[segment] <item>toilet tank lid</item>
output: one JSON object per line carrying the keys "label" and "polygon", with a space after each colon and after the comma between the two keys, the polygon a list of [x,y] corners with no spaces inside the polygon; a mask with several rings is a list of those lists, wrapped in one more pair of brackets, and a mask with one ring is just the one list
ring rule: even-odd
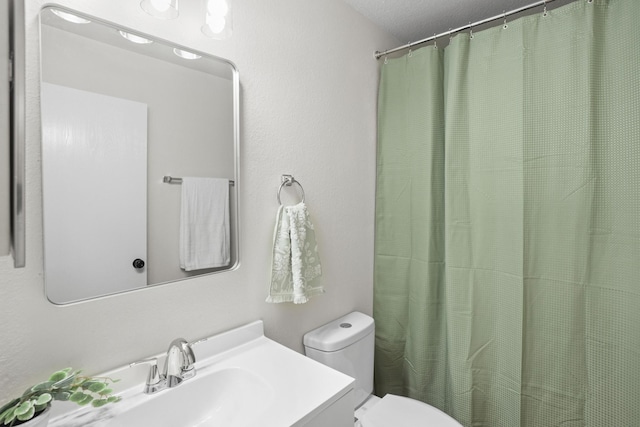
{"label": "toilet tank lid", "polygon": [[304,346],[318,350],[330,352],[340,350],[360,340],[374,331],[374,320],[369,316],[359,312],[353,312],[311,331],[304,335]]}

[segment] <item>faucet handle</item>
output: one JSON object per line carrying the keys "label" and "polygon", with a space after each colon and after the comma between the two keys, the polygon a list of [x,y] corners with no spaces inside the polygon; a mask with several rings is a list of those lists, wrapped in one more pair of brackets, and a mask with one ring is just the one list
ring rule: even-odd
{"label": "faucet handle", "polygon": [[145,359],[131,363],[128,367],[132,367],[143,364],[149,364],[150,368],[148,373],[144,391],[147,395],[158,391],[163,388],[162,379],[158,371],[157,358],[151,358]]}

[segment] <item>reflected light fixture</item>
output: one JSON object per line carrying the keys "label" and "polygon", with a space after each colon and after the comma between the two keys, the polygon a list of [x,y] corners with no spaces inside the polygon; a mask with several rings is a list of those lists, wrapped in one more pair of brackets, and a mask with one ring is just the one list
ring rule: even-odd
{"label": "reflected light fixture", "polygon": [[138,44],[148,44],[153,43],[153,41],[149,39],[119,30],[119,34],[124,38],[131,42]]}
{"label": "reflected light fixture", "polygon": [[232,33],[232,25],[231,0],[205,0],[206,7],[205,14],[205,22],[201,29],[202,32],[208,37],[220,40],[230,37]]}
{"label": "reflected light fixture", "polygon": [[177,18],[179,14],[178,7],[178,0],[141,0],[140,6],[144,11],[150,15],[160,19],[173,19]]}
{"label": "reflected light fixture", "polygon": [[91,22],[92,21],[77,16],[70,13],[55,9],[51,9],[51,13],[52,12],[59,17],[69,22],[71,22],[77,24],[86,24]]}
{"label": "reflected light fixture", "polygon": [[191,60],[197,59],[201,58],[201,55],[198,55],[194,53],[183,50],[176,48],[173,49],[174,54],[181,58]]}

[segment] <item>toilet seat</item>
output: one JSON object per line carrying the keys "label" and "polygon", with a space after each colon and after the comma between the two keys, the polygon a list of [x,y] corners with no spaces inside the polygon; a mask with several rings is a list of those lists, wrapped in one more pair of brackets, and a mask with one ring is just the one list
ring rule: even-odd
{"label": "toilet seat", "polygon": [[360,420],[362,427],[414,427],[418,426],[433,427],[462,427],[460,424],[448,415],[436,408],[425,403],[412,399],[391,394],[387,394],[377,403],[364,413]]}

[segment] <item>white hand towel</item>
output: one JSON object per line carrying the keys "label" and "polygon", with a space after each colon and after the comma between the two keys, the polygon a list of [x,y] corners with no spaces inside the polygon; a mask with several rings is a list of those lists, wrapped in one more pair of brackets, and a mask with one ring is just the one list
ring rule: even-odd
{"label": "white hand towel", "polygon": [[293,206],[280,206],[277,214],[274,235],[272,273],[270,290],[266,301],[271,303],[292,302],[296,304],[306,303],[310,297],[324,292],[323,288],[317,279],[321,276],[321,268],[316,240],[314,227],[309,217],[305,203],[300,203]]}
{"label": "white hand towel", "polygon": [[182,184],[182,198],[180,224],[180,267],[186,271],[227,266],[230,262],[229,190],[229,181],[225,179],[184,177]]}

